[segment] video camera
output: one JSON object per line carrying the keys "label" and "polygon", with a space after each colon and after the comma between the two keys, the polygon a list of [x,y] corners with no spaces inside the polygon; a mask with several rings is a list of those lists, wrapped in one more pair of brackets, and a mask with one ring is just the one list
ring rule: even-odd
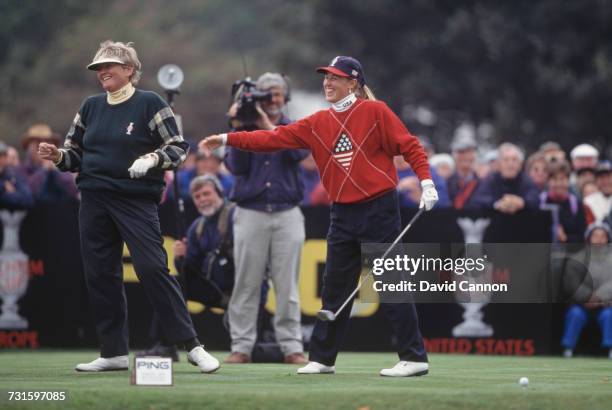
{"label": "video camera", "polygon": [[233,84],[231,92],[233,103],[237,103],[238,107],[236,115],[233,119],[235,119],[239,121],[242,127],[253,127],[260,116],[256,108],[256,103],[258,102],[271,100],[271,92],[267,91],[261,91],[256,88],[256,84],[248,77],[245,79],[237,81]]}

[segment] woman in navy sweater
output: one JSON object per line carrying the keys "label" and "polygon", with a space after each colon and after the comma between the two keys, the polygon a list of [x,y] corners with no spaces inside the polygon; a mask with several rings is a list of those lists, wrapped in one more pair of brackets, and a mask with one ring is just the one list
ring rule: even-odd
{"label": "woman in navy sweater", "polygon": [[61,150],[51,144],[41,143],[38,150],[41,157],[53,161],[60,170],[78,172],[77,183],[81,196],[79,220],[82,254],[90,300],[95,314],[96,326],[101,345],[101,356],[91,362],[76,365],[76,371],[95,372],[113,370],[128,370],[128,335],[127,306],[122,274],[122,257],[124,240],[128,246],[138,278],[164,330],[164,342],[170,345],[180,343],[186,346],[189,361],[207,373],[217,371],[220,363],[204,350],[198,340],[178,283],[169,273],[160,227],[157,208],[164,187],[163,174],[166,169],[175,169],[185,160],[188,146],[179,131],[172,111],[156,93],[135,89],[140,75],[141,64],[131,43],[105,41],[100,47],[88,69],[95,71],[105,93],[87,97],[75,117]]}

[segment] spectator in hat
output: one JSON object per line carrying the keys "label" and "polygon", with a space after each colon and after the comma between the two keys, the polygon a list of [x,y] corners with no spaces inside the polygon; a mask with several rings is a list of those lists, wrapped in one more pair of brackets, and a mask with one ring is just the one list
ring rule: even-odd
{"label": "spectator in hat", "polygon": [[502,143],[498,149],[499,160],[499,171],[495,172],[482,181],[474,195],[474,200],[477,208],[482,209],[494,209],[500,212],[508,214],[513,214],[524,209],[538,209],[539,201],[537,188],[529,178],[522,170],[523,166],[524,156],[523,151],[517,146],[511,143]]}
{"label": "spectator in hat", "polygon": [[[537,187],[541,191],[545,191],[548,178],[549,163],[546,159],[545,154],[539,151],[533,154],[527,159],[526,166],[526,171],[531,180]],[[558,162],[556,160],[551,162],[552,163]]]}
{"label": "spectator in hat", "polygon": [[444,153],[438,153],[440,154],[435,154],[429,159],[431,167],[435,168],[439,176],[445,180],[447,180],[454,173],[455,169],[455,162],[452,156],[448,154]]}
{"label": "spectator in hat", "polygon": [[593,146],[589,144],[580,144],[575,147],[571,150],[570,156],[572,163],[572,169],[575,171],[579,170],[583,168],[596,168],[598,162],[599,156],[599,151]]}
{"label": "spectator in hat", "polygon": [[455,209],[470,209],[475,207],[472,199],[475,191],[480,181],[480,179],[475,171],[476,153],[477,146],[475,140],[470,136],[465,136],[460,138],[456,138],[451,145],[451,149],[455,160],[456,168],[455,172],[450,176],[447,182],[450,200]]}
{"label": "spectator in hat", "polygon": [[578,243],[583,242],[586,225],[585,214],[583,207],[578,198],[569,191],[569,179],[571,171],[569,164],[565,161],[560,162],[556,161],[550,164],[546,173],[548,177],[547,186],[547,190],[540,193],[540,209],[552,209],[555,234],[555,242],[570,243]]}
{"label": "spectator in hat", "polygon": [[51,144],[57,147],[60,143],[59,135],[51,130],[50,126],[46,124],[33,124],[22,137],[21,144],[26,153],[24,162],[20,170],[26,178],[31,191],[36,202],[50,202],[78,198],[78,193],[75,181],[74,175],[70,173],[63,173],[56,169],[51,161],[46,160],[41,157],[38,152],[39,143],[46,143]]}
{"label": "spectator in hat", "polygon": [[593,146],[589,144],[579,144],[571,150],[570,155],[572,168],[573,172],[570,179],[570,184],[572,192],[579,193],[581,187],[578,182],[577,177],[578,173],[585,169],[590,170],[595,170],[597,167],[599,156],[599,151]]}
{"label": "spectator in hat", "polygon": [[612,305],[612,274],[610,268],[612,264],[612,252],[610,245],[612,238],[612,233],[608,224],[601,222],[596,222],[588,226],[585,235],[586,241],[590,246],[571,256],[573,260],[580,261],[580,266],[585,265],[587,269],[589,280],[584,282],[572,296],[575,302],[586,302],[574,304],[567,310],[564,326],[564,331],[561,344],[564,348],[564,355],[567,359],[572,357],[582,331],[584,327],[593,316],[597,319],[601,332],[602,339],[601,345],[608,350],[608,358],[612,360]]}
{"label": "spectator in hat", "polygon": [[542,154],[547,162],[557,162],[555,161],[561,162],[566,160],[566,156],[565,152],[557,142],[551,141],[547,141],[540,146],[538,152]]}
{"label": "spectator in hat", "polygon": [[33,204],[33,200],[31,192],[24,178],[17,172],[15,168],[8,163],[9,162],[7,153],[9,148],[4,142],[0,141],[0,209],[6,209],[13,210],[30,208]]}
{"label": "spectator in hat", "polygon": [[598,165],[596,172],[596,184],[599,190],[599,191],[591,194],[584,199],[584,203],[592,213],[595,221],[602,221],[610,214],[612,207],[612,164],[608,161],[604,161]]}

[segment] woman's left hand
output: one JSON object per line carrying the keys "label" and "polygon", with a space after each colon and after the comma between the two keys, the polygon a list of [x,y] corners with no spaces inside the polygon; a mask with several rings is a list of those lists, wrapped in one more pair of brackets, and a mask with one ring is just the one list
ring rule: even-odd
{"label": "woman's left hand", "polygon": [[198,143],[198,150],[206,155],[210,155],[214,149],[218,148],[224,144],[224,139],[223,134],[219,134],[215,135],[212,135],[205,138]]}

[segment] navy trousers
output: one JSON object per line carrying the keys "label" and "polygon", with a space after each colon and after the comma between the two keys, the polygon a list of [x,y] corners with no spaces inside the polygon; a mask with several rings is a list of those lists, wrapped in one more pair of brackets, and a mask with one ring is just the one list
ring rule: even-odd
{"label": "navy trousers", "polygon": [[[327,237],[328,247],[322,294],[323,309],[335,312],[357,286],[361,268],[361,243],[391,243],[401,232],[397,192],[394,190],[370,201],[353,204],[332,204],[329,230]],[[419,362],[427,362],[427,356],[418,324],[417,312],[413,303],[380,304],[390,322],[397,341],[397,347],[400,360]],[[346,331],[353,300],[351,300],[335,321],[323,321],[316,319],[309,351],[309,359],[329,366],[334,364]]]}
{"label": "navy trousers", "polygon": [[126,297],[123,282],[122,257],[124,240],[128,247],[137,276],[162,326],[164,339],[171,343],[182,342],[197,337],[177,280],[170,275],[167,265],[167,256],[163,245],[156,202],[152,199],[125,195],[113,192],[97,191],[81,191],[82,198],[79,213],[81,246],[86,279],[90,300],[95,316],[97,333],[101,344],[101,357],[110,357],[128,354],[128,330]]}

